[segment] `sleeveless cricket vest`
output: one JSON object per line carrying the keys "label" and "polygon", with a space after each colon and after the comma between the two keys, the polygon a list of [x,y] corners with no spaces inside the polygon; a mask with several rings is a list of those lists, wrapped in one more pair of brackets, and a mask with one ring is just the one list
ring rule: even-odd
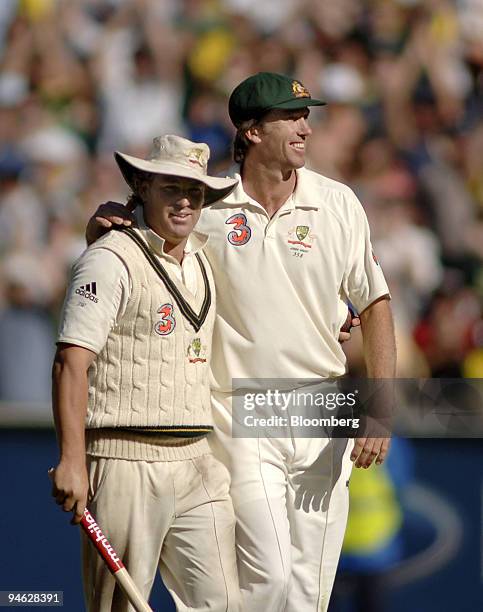
{"label": "sleeveless cricket vest", "polygon": [[[89,248],[109,249],[121,258],[128,270],[132,285],[132,290],[125,311],[108,335],[107,342],[89,369],[88,408],[86,422],[86,447],[89,454],[122,458],[149,460],[179,458],[182,441],[177,444],[175,436],[185,438],[204,435],[212,429],[209,377],[209,364],[215,312],[214,284],[208,262],[201,251],[196,254],[197,291],[196,298],[162,263],[162,258],[153,255],[139,230],[112,231]],[[160,446],[154,443],[155,439],[164,440]],[[172,445],[166,443],[167,435],[173,441]]]}

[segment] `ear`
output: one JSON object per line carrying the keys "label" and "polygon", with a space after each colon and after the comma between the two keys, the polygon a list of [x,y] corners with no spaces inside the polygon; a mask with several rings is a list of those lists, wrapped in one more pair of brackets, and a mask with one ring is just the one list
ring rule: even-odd
{"label": "ear", "polygon": [[245,132],[245,135],[248,141],[252,143],[259,143],[261,142],[259,126],[255,124],[251,127]]}

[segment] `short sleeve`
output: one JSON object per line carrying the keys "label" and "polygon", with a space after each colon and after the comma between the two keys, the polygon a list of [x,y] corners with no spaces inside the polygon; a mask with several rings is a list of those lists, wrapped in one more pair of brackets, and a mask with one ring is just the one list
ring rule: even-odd
{"label": "short sleeve", "polygon": [[352,195],[351,202],[352,208],[349,215],[351,228],[346,267],[343,282],[343,291],[350,301],[360,313],[372,303],[381,297],[386,296],[390,297],[390,293],[380,265],[374,253],[370,238],[370,230],[367,218],[362,206],[356,196]]}
{"label": "short sleeve", "polygon": [[131,292],[129,274],[125,265],[117,255],[108,249],[100,248],[86,250],[73,266],[71,276],[62,311],[57,342],[73,344],[89,349],[98,354],[104,346],[110,331],[124,311]]}

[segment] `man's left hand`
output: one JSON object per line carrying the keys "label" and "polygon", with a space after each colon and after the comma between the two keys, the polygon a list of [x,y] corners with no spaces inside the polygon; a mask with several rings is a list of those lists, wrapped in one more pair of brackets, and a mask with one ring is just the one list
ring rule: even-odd
{"label": "man's left hand", "polygon": [[354,314],[349,308],[346,320],[344,324],[340,330],[338,339],[341,344],[346,341],[350,340],[351,336],[350,330],[354,327],[360,327],[360,321],[359,317]]}

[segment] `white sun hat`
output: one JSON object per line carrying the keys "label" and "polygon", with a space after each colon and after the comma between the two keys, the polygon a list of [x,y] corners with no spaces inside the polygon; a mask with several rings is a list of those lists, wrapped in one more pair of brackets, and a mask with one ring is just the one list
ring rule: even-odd
{"label": "white sun hat", "polygon": [[176,135],[165,135],[154,138],[151,153],[146,160],[127,155],[117,151],[114,156],[124,178],[131,188],[135,190],[135,177],[143,173],[167,175],[197,180],[206,185],[204,206],[222,199],[232,192],[238,181],[235,179],[207,176],[207,168],[210,152],[208,145],[204,143],[196,143]]}

